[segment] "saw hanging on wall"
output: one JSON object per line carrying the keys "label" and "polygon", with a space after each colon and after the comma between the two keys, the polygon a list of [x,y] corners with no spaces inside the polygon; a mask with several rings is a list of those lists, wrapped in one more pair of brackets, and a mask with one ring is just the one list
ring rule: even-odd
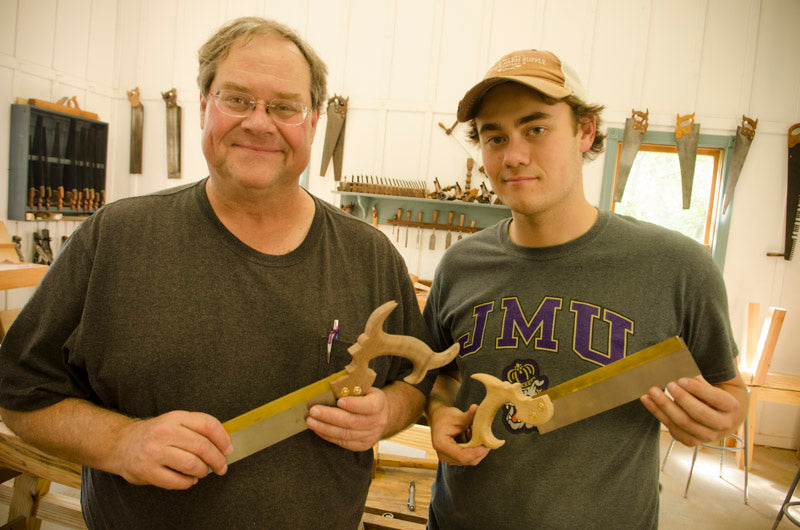
{"label": "saw hanging on wall", "polygon": [[324,140],[320,176],[325,176],[332,157],[333,158],[334,174],[335,181],[341,181],[345,130],[347,109],[349,99],[338,95],[335,95],[328,100],[326,134]]}
{"label": "saw hanging on wall", "polygon": [[700,125],[694,122],[695,116],[695,112],[684,116],[677,115],[675,134],[680,167],[681,171],[682,193],[682,204],[683,209],[689,209],[691,204],[691,197],[693,185],[693,180],[698,149]]}
{"label": "saw hanging on wall", "polygon": [[778,257],[782,256],[786,260],[792,260],[798,237],[800,233],[800,122],[788,127],[788,166],[785,227],[784,252],[767,252],[768,256]]}
{"label": "saw hanging on wall", "polygon": [[628,177],[648,127],[648,123],[649,109],[643,112],[632,109],[632,117],[626,119],[623,140],[618,164],[618,168],[614,190],[614,202],[621,202],[623,196]]}
{"label": "saw hanging on wall", "polygon": [[732,199],[735,187],[739,178],[741,171],[752,141],[753,141],[758,120],[753,120],[742,114],[742,123],[738,127],[735,135],[733,152],[728,172],[728,176],[723,199],[723,214],[725,213]]}
{"label": "saw hanging on wall", "polygon": [[181,108],[178,104],[177,90],[174,88],[167,92],[161,92],[166,105],[167,156],[168,178],[181,179]]}
{"label": "saw hanging on wall", "polygon": [[144,112],[140,97],[139,86],[126,93],[131,106],[130,146],[129,172],[133,174],[142,174],[143,132],[143,116]]}

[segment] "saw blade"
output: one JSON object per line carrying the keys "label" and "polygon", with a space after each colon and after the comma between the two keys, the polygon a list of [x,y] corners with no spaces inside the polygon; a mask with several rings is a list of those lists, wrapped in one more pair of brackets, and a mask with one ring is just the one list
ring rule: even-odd
{"label": "saw blade", "polygon": [[676,336],[617,361],[556,386],[541,393],[536,397],[546,395],[553,401],[553,415],[551,419],[537,428],[543,434],[630,402],[645,394],[654,386],[663,388],[666,384],[679,378],[700,375],[700,371],[684,341]]}
{"label": "saw blade", "polygon": [[223,426],[231,436],[234,452],[225,459],[230,464],[307,429],[305,421],[308,411],[313,405],[322,404],[332,406],[337,402],[330,385],[331,382],[347,375],[347,371],[343,370],[313,383],[223,423]]}

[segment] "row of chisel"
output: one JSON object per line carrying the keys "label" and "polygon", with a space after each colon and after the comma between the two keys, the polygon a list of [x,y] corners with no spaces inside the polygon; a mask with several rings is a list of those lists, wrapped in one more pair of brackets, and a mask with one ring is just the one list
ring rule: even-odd
{"label": "row of chisel", "polygon": [[404,245],[407,249],[409,240],[409,233],[412,227],[417,227],[417,235],[416,248],[422,249],[422,235],[423,229],[431,228],[431,232],[428,244],[429,250],[435,250],[437,241],[436,230],[447,231],[445,239],[445,248],[449,248],[453,241],[453,232],[458,232],[457,240],[463,239],[463,232],[472,233],[479,230],[476,226],[476,220],[473,219],[468,226],[464,226],[465,214],[459,214],[459,225],[453,225],[454,212],[448,212],[448,224],[438,224],[439,210],[433,210],[433,223],[423,223],[423,211],[417,212],[417,221],[412,221],[412,211],[408,209],[405,213],[405,219],[403,219],[403,212],[402,208],[398,208],[396,215],[387,221],[389,224],[393,225],[393,229],[392,236],[398,244],[400,240],[402,228],[405,227]]}
{"label": "row of chisel", "polygon": [[[77,120],[71,119],[63,132],[61,122],[55,119],[53,123],[45,124],[41,115],[36,117],[33,133],[31,137],[28,159],[28,194],[27,207],[29,211],[58,211],[69,210],[91,212],[103,205],[105,200],[106,160],[105,136],[98,130],[90,126],[77,126]],[[63,133],[66,132],[66,141],[62,142]]]}

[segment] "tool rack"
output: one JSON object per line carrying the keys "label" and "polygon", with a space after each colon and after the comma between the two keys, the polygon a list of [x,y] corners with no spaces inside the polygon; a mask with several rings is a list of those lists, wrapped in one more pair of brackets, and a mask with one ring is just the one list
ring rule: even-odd
{"label": "tool rack", "polygon": [[[8,201],[8,219],[20,220],[84,218],[103,204],[105,190],[108,124],[85,116],[73,113],[69,107],[62,105],[64,112],[39,106],[19,103],[11,105]],[[62,183],[67,184],[67,174],[74,175],[74,182],[80,185],[80,199],[70,200],[73,191],[65,189],[60,201],[52,195],[40,200],[38,187],[44,188],[47,183],[37,181],[41,176],[37,171],[57,172],[62,175]],[[84,197],[85,190],[92,189],[91,200]],[[44,145],[35,145],[37,141]]]}
{"label": "tool rack", "polygon": [[[333,191],[340,196],[341,205],[350,203],[354,204],[353,215],[370,222],[373,205],[377,209],[378,223],[438,230],[448,230],[472,233],[492,225],[501,220],[511,216],[510,210],[507,206],[454,200],[444,200],[405,196],[395,196],[379,194]],[[465,214],[464,227],[452,223],[444,224],[433,222],[434,214],[438,209],[439,216],[446,220],[449,213],[453,211],[453,218],[458,220],[460,215]],[[423,212],[423,222],[416,221],[417,215],[412,216],[414,220],[397,219],[397,209],[404,211]],[[470,226],[474,219],[476,226]]]}

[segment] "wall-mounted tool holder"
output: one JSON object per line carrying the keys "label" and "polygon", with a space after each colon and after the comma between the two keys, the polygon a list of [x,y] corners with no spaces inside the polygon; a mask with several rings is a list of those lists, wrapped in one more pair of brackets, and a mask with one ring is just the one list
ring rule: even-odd
{"label": "wall-mounted tool holder", "polygon": [[15,220],[57,219],[85,217],[103,205],[105,201],[108,124],[103,122],[71,114],[24,104],[12,104],[11,109],[9,170],[8,219]]}
{"label": "wall-mounted tool holder", "polygon": [[[367,221],[372,215],[372,207],[376,209],[375,215],[379,224],[390,224],[397,228],[401,226],[410,226],[438,231],[447,231],[450,224],[451,233],[472,233],[489,226],[511,215],[510,209],[504,205],[486,204],[475,202],[451,201],[413,197],[391,196],[376,194],[333,191],[340,196],[341,205],[353,205],[353,215]],[[423,218],[415,221],[416,217],[397,219],[397,210],[406,211],[423,212]],[[452,212],[455,221],[450,221],[446,224],[439,224],[436,211],[441,211],[442,218]],[[463,214],[466,219],[460,227],[459,220]]]}

